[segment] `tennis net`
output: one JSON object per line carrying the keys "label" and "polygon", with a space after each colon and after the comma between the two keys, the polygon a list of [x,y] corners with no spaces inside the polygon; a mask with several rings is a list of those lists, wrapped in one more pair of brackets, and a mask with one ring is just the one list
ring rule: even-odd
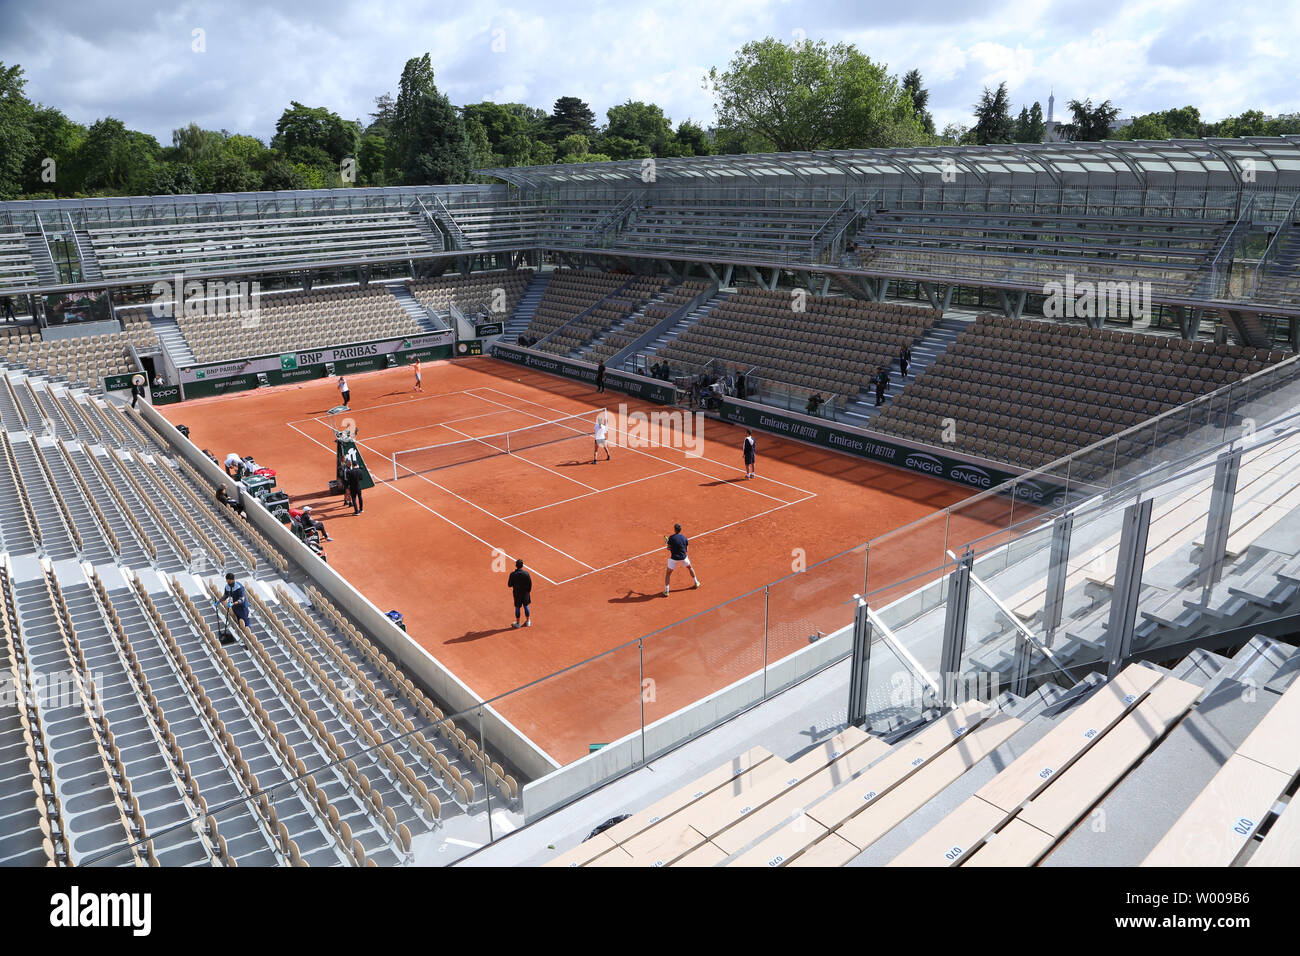
{"label": "tennis net", "polygon": [[393,454],[394,480],[503,455],[511,455],[530,449],[567,441],[592,441],[596,419],[605,413],[604,408],[499,433],[399,451]]}

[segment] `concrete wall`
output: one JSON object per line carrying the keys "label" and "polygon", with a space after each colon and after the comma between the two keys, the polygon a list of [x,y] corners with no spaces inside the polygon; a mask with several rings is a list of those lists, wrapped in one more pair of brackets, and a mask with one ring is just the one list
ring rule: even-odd
{"label": "concrete wall", "polygon": [[[335,570],[315,555],[281,523],[255,501],[245,496],[249,520],[271,544],[290,558],[317,587],[418,684],[450,713],[479,708],[482,700],[426,650],[417,644]],[[490,706],[483,706],[483,732],[488,752],[510,764],[528,780],[552,773],[560,765]],[[222,482],[233,495],[236,483],[152,407],[143,403],[138,408],[144,416],[172,446],[177,453],[215,486]],[[477,732],[478,718],[476,713],[459,722],[468,735]]]}

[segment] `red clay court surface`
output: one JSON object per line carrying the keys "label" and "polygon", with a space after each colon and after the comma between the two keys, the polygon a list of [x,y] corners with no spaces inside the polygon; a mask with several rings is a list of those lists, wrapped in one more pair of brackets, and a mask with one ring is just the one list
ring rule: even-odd
{"label": "red clay court surface", "polygon": [[[611,439],[626,433],[617,409],[652,414],[667,409],[485,357],[424,364],[424,393],[414,393],[412,371],[400,368],[350,377],[351,411],[335,423],[327,413],[341,398],[333,379],[186,402],[161,409],[172,422],[188,424],[193,442],[222,459],[232,450],[273,468],[296,508],[308,503],[336,541],[326,545],[330,563],[381,609],[401,609],[410,636],[484,699],[503,693],[791,574],[800,548],[807,567],[969,496],[949,483],[756,432],[759,476],[746,481],[739,451],[744,430],[712,419],[704,422],[702,458],[667,445],[611,448],[612,460],[591,465],[592,443],[587,423],[569,440],[393,479],[393,452],[499,433],[608,407]],[[644,661],[634,645],[498,702],[501,714],[563,764],[586,754],[591,743],[611,742],[684,706],[762,667],[767,620],[767,659],[776,659],[851,621],[850,596],[862,590],[863,556],[857,553],[773,588],[767,603],[761,591],[645,641]],[[334,475],[333,425],[350,416],[376,487],[364,493],[365,514],[355,517],[326,487]],[[943,557],[938,522],[931,532],[900,539],[872,558],[872,586],[933,568]],[[948,541],[975,538],[1005,527],[1010,504],[993,498],[947,528]],[[674,571],[672,595],[662,597],[666,552],[662,538],[681,522],[702,587],[692,591],[689,571]],[[505,579],[519,556],[532,571],[534,627],[512,630],[513,604]]]}

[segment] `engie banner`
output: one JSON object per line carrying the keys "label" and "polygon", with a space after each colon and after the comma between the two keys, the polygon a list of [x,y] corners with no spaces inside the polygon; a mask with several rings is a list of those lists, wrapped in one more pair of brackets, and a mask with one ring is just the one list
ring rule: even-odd
{"label": "engie banner", "polygon": [[1065,504],[1065,486],[1042,477],[1022,478],[1021,473],[1001,470],[987,463],[976,464],[969,460],[931,452],[862,430],[770,408],[766,406],[724,398],[721,403],[720,417],[726,421],[799,440],[908,470],[941,478],[979,490],[988,490],[1015,479],[1015,498],[1036,505],[1052,508]]}
{"label": "engie banner", "polygon": [[[561,376],[594,384],[597,366],[520,347],[497,344],[492,347],[493,357]],[[675,404],[677,400],[676,388],[669,382],[614,370],[607,368],[605,382],[607,388],[660,404]]]}

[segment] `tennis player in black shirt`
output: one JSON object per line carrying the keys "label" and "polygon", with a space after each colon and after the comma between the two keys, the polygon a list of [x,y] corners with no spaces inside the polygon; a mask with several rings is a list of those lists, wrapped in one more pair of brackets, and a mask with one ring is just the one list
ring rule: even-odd
{"label": "tennis player in black shirt", "polygon": [[688,539],[681,533],[682,529],[680,524],[674,524],[674,535],[664,537],[669,553],[665,578],[664,596],[670,596],[670,581],[673,570],[680,565],[684,565],[691,574],[695,588],[700,587],[700,582],[694,570],[688,557]]}
{"label": "tennis player in black shirt", "polygon": [[512,589],[515,608],[515,621],[511,626],[516,629],[520,627],[520,609],[524,611],[524,621],[522,626],[531,627],[530,607],[532,582],[529,572],[524,569],[524,563],[523,559],[516,559],[516,570],[510,574],[507,584]]}

